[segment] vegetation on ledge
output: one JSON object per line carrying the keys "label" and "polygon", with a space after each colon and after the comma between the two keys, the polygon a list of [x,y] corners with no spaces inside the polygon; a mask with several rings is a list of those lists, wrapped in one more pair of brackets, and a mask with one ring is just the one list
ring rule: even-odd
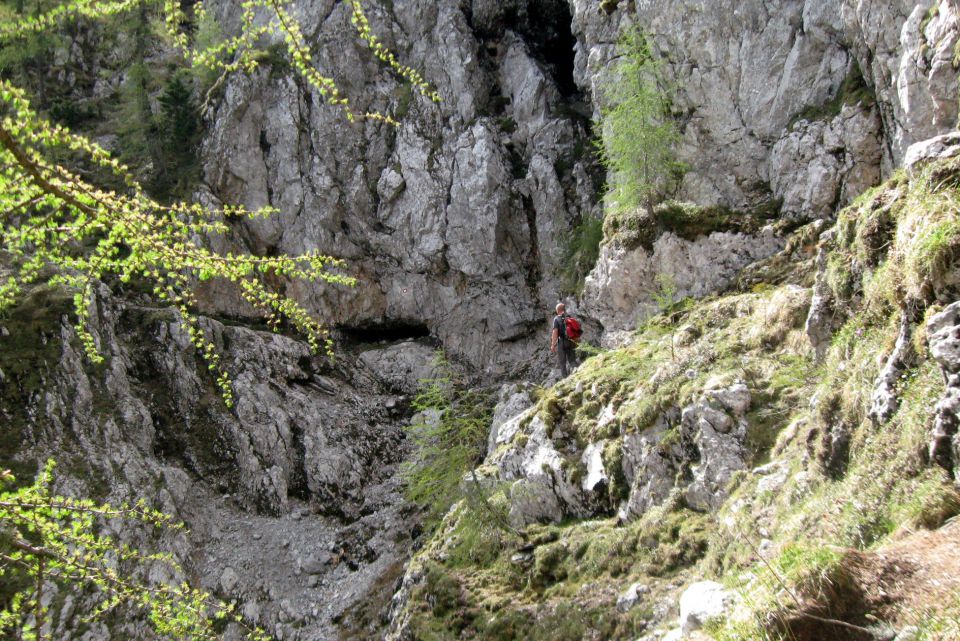
{"label": "vegetation on ledge", "polygon": [[717,232],[754,234],[773,222],[779,212],[779,202],[772,201],[751,211],[743,212],[720,206],[704,207],[676,201],[667,201],[653,208],[653,215],[642,209],[637,209],[607,212],[603,225],[604,243],[631,249],[642,247],[648,251],[652,250],[654,242],[665,233],[670,232],[686,240],[693,240]]}
{"label": "vegetation on ledge", "polygon": [[[729,641],[825,638],[835,618],[857,629],[917,626],[920,640],[945,641],[956,637],[960,603],[950,596],[957,579],[936,565],[953,563],[935,554],[960,542],[960,527],[943,525],[960,513],[960,493],[950,474],[927,457],[933,410],[945,389],[943,377],[926,344],[925,320],[957,297],[957,260],[960,255],[960,161],[950,159],[914,176],[898,175],[845,210],[822,240],[827,262],[816,289],[826,301],[832,339],[819,360],[805,329],[814,288],[802,271],[777,266],[778,285],[753,283],[749,291],[678,304],[639,329],[629,345],[591,357],[569,378],[543,391],[529,417],[538,414],[558,452],[573,452],[572,466],[589,444],[603,443],[603,463],[610,473],[609,499],[593,519],[529,526],[514,534],[493,529],[461,505],[449,513],[435,536],[413,560],[410,576],[417,576],[407,609],[411,628],[418,639],[635,639],[651,625],[669,620],[682,584],[707,577],[720,580],[738,593],[741,605],[729,620],[714,622],[707,630],[714,639]],[[748,470],[772,461],[773,468],[736,473],[727,491],[732,493],[717,514],[696,513],[679,493],[633,521],[616,517],[616,508],[630,489],[618,484],[624,436],[648,432],[704,392],[737,381],[744,383],[753,397],[747,421]],[[903,332],[908,330],[914,355],[902,368],[892,389],[897,403],[888,416],[878,417],[872,407],[880,375]],[[803,265],[812,265],[808,247],[813,227],[799,229],[785,254]],[[617,608],[618,597],[636,583],[645,588],[635,608]],[[680,442],[674,417],[657,447],[674,448]],[[524,427],[500,450],[526,446]],[[930,599],[923,595],[938,584],[944,598]],[[917,574],[904,574],[910,551]],[[496,497],[503,510],[509,492]]]}

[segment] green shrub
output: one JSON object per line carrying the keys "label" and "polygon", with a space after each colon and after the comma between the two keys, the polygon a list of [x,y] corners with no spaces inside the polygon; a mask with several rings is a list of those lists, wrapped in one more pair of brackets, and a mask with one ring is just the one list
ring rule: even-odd
{"label": "green shrub", "polygon": [[588,214],[570,231],[565,241],[563,264],[561,271],[561,285],[563,293],[578,296],[582,293],[585,278],[595,265],[599,257],[600,247],[604,234],[603,228],[604,224],[603,219],[594,217]]}
{"label": "green shrub", "polygon": [[484,457],[493,401],[488,394],[458,384],[454,379],[449,365],[442,356],[437,357],[438,376],[423,382],[424,386],[413,402],[413,408],[418,412],[415,422],[406,429],[415,450],[413,456],[403,469],[405,492],[409,500],[426,508],[427,528],[435,528],[451,506],[463,497],[461,486],[464,475],[475,468]]}

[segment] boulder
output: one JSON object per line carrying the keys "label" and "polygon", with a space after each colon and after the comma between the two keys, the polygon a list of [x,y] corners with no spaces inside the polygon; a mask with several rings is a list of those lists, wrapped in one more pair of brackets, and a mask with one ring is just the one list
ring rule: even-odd
{"label": "boulder", "polygon": [[712,581],[704,581],[692,585],[685,590],[680,599],[680,626],[683,633],[688,634],[700,629],[710,620],[722,617],[728,614],[736,604],[737,599],[735,593],[725,589],[722,585]]}
{"label": "boulder", "polygon": [[[499,442],[504,442],[508,439],[500,439],[501,431],[504,426],[513,419],[518,419],[521,414],[533,405],[534,399],[531,394],[531,386],[523,383],[508,383],[501,387],[498,393],[498,401],[494,409],[488,440],[488,455],[494,451]],[[512,431],[507,438],[512,437]]]}
{"label": "boulder", "polygon": [[411,395],[417,393],[422,387],[425,381],[436,376],[438,371],[436,365],[437,353],[435,348],[416,341],[405,341],[381,348],[369,349],[361,354],[359,360],[378,381],[392,391]]}
{"label": "boulder", "polygon": [[[708,392],[696,402],[683,409],[680,429],[682,442],[700,454],[692,459],[698,462],[689,465],[693,480],[686,489],[686,500],[693,509],[709,510],[717,509],[727,497],[727,486],[735,472],[745,469],[748,453],[745,448],[747,426],[743,416],[750,404],[749,393],[743,384],[739,383],[723,390]],[[736,411],[729,410],[717,400],[725,398]]]}
{"label": "boulder", "polygon": [[930,163],[935,161],[960,155],[960,132],[954,131],[931,139],[915,143],[908,148],[904,160],[904,166],[913,173],[917,173]]}
{"label": "boulder", "polygon": [[616,605],[618,611],[623,612],[627,612],[639,604],[644,596],[650,593],[650,589],[647,585],[638,582],[633,584],[618,597]]}

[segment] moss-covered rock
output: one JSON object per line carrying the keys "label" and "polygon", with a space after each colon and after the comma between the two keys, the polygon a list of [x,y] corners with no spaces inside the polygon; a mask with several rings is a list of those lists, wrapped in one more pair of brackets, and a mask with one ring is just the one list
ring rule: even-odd
{"label": "moss-covered rock", "polygon": [[[749,619],[717,623],[710,629],[719,639],[742,640],[777,632],[756,622],[793,620],[795,605],[778,600],[783,585],[814,602],[830,594],[846,600],[863,578],[851,564],[861,553],[916,528],[937,528],[960,511],[960,494],[948,471],[937,466],[927,454],[935,408],[947,389],[940,363],[930,358],[926,323],[957,294],[957,208],[959,162],[945,161],[914,177],[898,175],[848,208],[823,240],[818,287],[830,300],[835,320],[818,359],[804,328],[812,296],[810,270],[822,222],[799,230],[778,260],[752,275],[775,274],[774,282],[755,281],[738,293],[717,296],[659,315],[635,332],[628,345],[590,357],[573,375],[544,392],[514,436],[487,459],[487,469],[496,473],[510,457],[555,451],[565,474],[584,462],[591,480],[598,457],[603,469],[602,495],[584,498],[580,477],[555,473],[544,486],[566,517],[556,524],[532,524],[501,537],[496,553],[481,564],[451,566],[449,534],[441,531],[422,555],[463,579],[461,596],[473,617],[465,629],[449,618],[428,623],[474,638],[540,638],[547,625],[584,638],[624,639],[668,616],[656,601],[677,595],[669,586],[704,577],[719,577],[748,595]],[[744,466],[711,491],[730,498],[705,506],[686,492],[709,455],[689,427],[702,418],[719,434],[743,428]],[[888,390],[897,400],[889,416],[872,413],[877,386],[907,322],[912,352]],[[644,476],[666,482],[631,519],[614,516]],[[653,591],[634,614],[616,612],[615,595],[639,579]],[[923,620],[946,621],[955,605],[933,604]],[[531,483],[538,471],[515,465],[513,483]],[[734,387],[747,391],[746,404],[722,396]],[[828,609],[822,611],[856,618],[856,609]],[[562,615],[561,604],[576,605],[579,616]],[[563,497],[576,491],[576,510]],[[448,527],[466,518],[458,511]],[[902,622],[904,613],[889,615]]]}
{"label": "moss-covered rock", "polygon": [[753,234],[772,221],[778,213],[778,204],[772,200],[751,211],[737,211],[721,206],[704,207],[685,202],[667,201],[654,208],[652,217],[645,209],[608,212],[603,222],[604,243],[617,245],[627,249],[642,247],[648,251],[652,250],[654,242],[664,233],[670,232],[683,239],[692,240],[717,232],[728,232]]}

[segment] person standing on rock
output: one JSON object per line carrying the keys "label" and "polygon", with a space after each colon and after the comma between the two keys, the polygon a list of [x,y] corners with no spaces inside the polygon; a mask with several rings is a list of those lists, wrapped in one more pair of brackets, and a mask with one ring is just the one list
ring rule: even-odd
{"label": "person standing on rock", "polygon": [[553,321],[551,340],[551,351],[557,354],[557,364],[563,379],[577,366],[576,343],[568,338],[567,323],[568,318],[563,302],[556,305],[556,315]]}

